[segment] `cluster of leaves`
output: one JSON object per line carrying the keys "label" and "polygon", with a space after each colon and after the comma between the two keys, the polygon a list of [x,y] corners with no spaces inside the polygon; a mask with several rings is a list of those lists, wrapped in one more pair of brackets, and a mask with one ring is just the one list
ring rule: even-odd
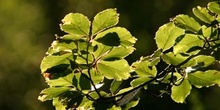
{"label": "cluster of leaves", "polygon": [[207,7],[201,7],[193,8],[193,12],[197,18],[195,19],[186,15],[178,15],[169,22],[160,27],[156,33],[155,38],[158,49],[151,55],[142,57],[136,62],[130,65],[124,58],[130,54],[136,49],[133,46],[136,40],[124,27],[115,27],[118,22],[119,16],[115,9],[108,9],[101,12],[96,15],[92,22],[84,15],[77,13],[71,13],[65,16],[60,27],[67,34],[63,36],[57,36],[48,51],[41,64],[41,71],[49,87],[45,89],[40,93],[39,100],[44,101],[49,100],[53,100],[53,104],[57,110],[85,109],[128,109],[137,105],[140,98],[137,94],[141,91],[149,90],[151,87],[161,85],[157,91],[162,94],[167,92],[176,103],[183,103],[189,94],[193,86],[200,88],[203,87],[208,87],[216,84],[220,85],[219,59],[215,56],[220,52],[220,29],[219,25],[220,21],[220,4],[217,2],[210,2]]}

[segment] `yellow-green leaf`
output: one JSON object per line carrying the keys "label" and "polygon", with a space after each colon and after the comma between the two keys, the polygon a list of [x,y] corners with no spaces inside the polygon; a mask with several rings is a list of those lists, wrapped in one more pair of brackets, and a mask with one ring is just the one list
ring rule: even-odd
{"label": "yellow-green leaf", "polygon": [[70,13],[66,15],[62,20],[62,23],[64,23],[60,25],[62,30],[65,32],[72,34],[78,35],[87,36],[89,35],[90,27],[90,22],[88,18],[82,14],[78,13]]}
{"label": "yellow-green leaf", "polygon": [[208,10],[204,7],[197,6],[197,8],[193,8],[193,11],[194,15],[202,21],[206,23],[211,24],[212,21],[214,21],[214,17],[209,14]]}
{"label": "yellow-green leaf", "polygon": [[129,65],[127,61],[123,59],[119,60],[111,61],[100,61],[97,65],[97,67],[100,73],[104,75],[106,78],[110,79],[121,80],[128,79],[130,75],[130,69]]}
{"label": "yellow-green leaf", "polygon": [[189,81],[185,79],[179,86],[174,86],[176,85],[172,86],[171,91],[172,89],[171,93],[171,97],[175,102],[180,103],[184,103],[187,96],[189,95],[192,88],[192,87],[189,82]]}
{"label": "yellow-green leaf", "polygon": [[174,54],[183,53],[189,53],[187,52],[195,54],[199,52],[201,50],[196,48],[201,48],[203,45],[204,43],[205,42],[196,35],[194,34],[186,34],[182,39],[182,40],[175,45],[173,49]]}
{"label": "yellow-green leaf", "polygon": [[183,14],[176,16],[173,21],[174,21],[175,25],[177,25],[177,26],[182,28],[188,31],[190,31],[196,33],[200,30],[201,26],[200,25],[194,18],[190,17],[187,15],[181,15]]}
{"label": "yellow-green leaf", "polygon": [[218,14],[220,14],[220,4],[216,1],[208,3],[208,9],[212,12]]}
{"label": "yellow-green leaf", "polygon": [[92,24],[92,34],[94,35],[103,30],[110,27],[114,26],[118,23],[119,15],[116,11],[116,9],[108,9],[106,10],[105,10],[99,13],[95,16],[93,21]]}
{"label": "yellow-green leaf", "polygon": [[192,85],[196,85],[194,86],[199,87],[210,86],[216,84],[220,85],[220,71],[214,70],[208,70],[204,72],[200,71],[196,71],[195,73],[191,73],[188,75],[188,79]]}
{"label": "yellow-green leaf", "polygon": [[167,50],[172,47],[175,43],[176,38],[184,34],[184,30],[178,27],[176,27],[173,23],[170,23],[166,24],[160,27],[158,31],[157,30],[155,38],[156,42],[158,48],[163,50],[163,51]]}

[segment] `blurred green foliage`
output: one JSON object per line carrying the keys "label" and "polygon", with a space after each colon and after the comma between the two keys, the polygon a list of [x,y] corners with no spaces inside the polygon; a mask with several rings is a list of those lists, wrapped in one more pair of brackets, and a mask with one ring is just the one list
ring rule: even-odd
{"label": "blurred green foliage", "polygon": [[[191,9],[196,6],[205,6],[211,0],[150,0],[104,0],[55,0],[57,1],[49,0],[0,0],[0,86],[1,84],[0,93],[0,108],[3,110],[52,110],[54,109],[50,101],[43,103],[37,100],[40,91],[47,86],[45,83],[43,78],[40,73],[39,65],[47,49],[54,38],[54,34],[63,35],[59,28],[60,21],[68,12],[77,12],[82,13],[90,18],[96,14],[96,13],[108,8],[116,8],[120,14],[120,20],[119,25],[127,28],[138,40],[135,46],[137,50],[127,58],[129,62],[134,62],[141,56],[151,54],[156,47],[154,39],[155,33],[160,26],[169,21],[169,18],[182,13],[192,15]],[[155,91],[149,91],[142,96],[147,100],[140,100],[139,109],[143,108],[147,106],[150,109],[170,109],[187,110],[185,109],[194,110],[219,110],[218,106],[220,94],[220,89],[217,87],[212,87],[208,89],[206,88],[200,90],[194,89],[191,95],[190,95],[186,104],[178,104],[174,102],[166,94],[163,98],[159,98]]]}

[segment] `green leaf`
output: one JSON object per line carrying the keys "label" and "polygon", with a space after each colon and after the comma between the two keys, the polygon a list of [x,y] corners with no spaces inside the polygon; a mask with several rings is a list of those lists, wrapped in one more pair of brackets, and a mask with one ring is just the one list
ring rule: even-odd
{"label": "green leaf", "polygon": [[214,57],[210,56],[203,55],[199,55],[194,58],[195,59],[197,63],[199,63],[203,62],[204,63],[203,67],[207,67],[212,64],[214,63],[215,59]]}
{"label": "green leaf", "polygon": [[146,60],[150,62],[149,66],[153,66],[157,65],[160,61],[161,58],[160,57],[162,53],[160,49],[157,50],[151,55],[145,57],[141,57],[140,60],[141,61],[142,61]]}
{"label": "green leaf", "polygon": [[47,82],[49,85],[54,87],[59,86],[68,86],[66,87],[71,86],[73,86],[73,82],[72,82],[74,75],[74,73],[72,73],[68,75],[63,77],[60,77],[57,79],[48,80]]}
{"label": "green leaf", "polygon": [[175,43],[175,39],[180,36],[184,34],[184,30],[177,27],[172,23],[167,23],[169,24],[166,24],[160,27],[158,31],[156,33],[156,38],[155,36],[156,43],[158,48],[163,50],[163,51],[167,50],[172,47]]}
{"label": "green leaf", "polygon": [[186,60],[189,56],[183,56],[180,54],[178,54],[176,55],[171,52],[170,52],[166,54],[163,54],[162,56],[162,60],[168,64],[171,64],[175,66],[178,65]]}
{"label": "green leaf", "polygon": [[127,105],[126,103],[126,107],[122,110],[129,110],[131,108],[135,107],[139,102],[140,98],[139,98],[135,100],[131,100]]}
{"label": "green leaf", "polygon": [[107,110],[122,110],[120,106],[113,105],[112,107]]}
{"label": "green leaf", "polygon": [[202,21],[206,23],[211,24],[212,21],[214,21],[214,17],[210,15],[207,9],[203,7],[197,6],[197,8],[193,8],[193,11],[194,15]]}
{"label": "green leaf", "polygon": [[136,69],[135,70],[135,71],[139,77],[155,77],[157,72],[157,70],[155,66],[149,66],[150,64],[150,62],[146,60],[142,61],[139,61],[132,64],[132,68]]}
{"label": "green leaf", "polygon": [[93,53],[94,57],[96,58],[94,59],[100,59],[98,58],[103,57],[109,53],[113,48],[114,47],[104,45],[100,43],[96,42],[93,42],[93,44],[95,48],[94,52]]}
{"label": "green leaf", "polygon": [[116,11],[116,9],[107,9],[99,13],[95,16],[93,21],[92,24],[92,35],[94,35],[107,28],[114,26],[118,23],[119,15]]}
{"label": "green leaf", "polygon": [[175,102],[180,103],[184,103],[187,96],[189,95],[192,88],[192,87],[189,82],[188,80],[184,80],[179,86],[172,86],[171,91],[172,89],[171,93],[171,97]]}
{"label": "green leaf", "polygon": [[220,4],[219,3],[215,1],[216,2],[212,2],[208,3],[208,9],[212,12],[220,15]]}
{"label": "green leaf", "polygon": [[45,89],[43,91],[42,90],[40,94],[42,95],[37,98],[41,101],[43,101],[50,100],[56,97],[65,92],[69,91],[71,88],[69,87],[52,87]]}
{"label": "green leaf", "polygon": [[78,13],[70,13],[66,15],[62,20],[62,23],[64,23],[60,25],[62,30],[67,33],[68,33],[81,36],[88,36],[89,34],[90,26],[90,22],[88,18],[82,14]]}
{"label": "green leaf", "polygon": [[74,76],[73,81],[73,85],[79,89],[80,90],[86,90],[84,91],[89,92],[87,91],[92,89],[91,88],[90,80],[84,77],[85,76],[80,73],[76,73]]}
{"label": "green leaf", "polygon": [[103,59],[120,58],[118,59],[123,58],[124,58],[132,53],[135,49],[134,47],[126,47],[128,48],[124,47],[114,47],[108,54],[103,57]]}
{"label": "green leaf", "polygon": [[[116,46],[121,45],[126,47],[133,46],[136,41],[136,38],[133,37],[127,29],[120,27],[114,27],[97,34],[97,36],[95,38],[96,41],[101,43],[105,45],[112,46]],[[103,41],[98,40],[101,39],[104,37],[107,37],[105,36],[110,37],[114,37],[116,39],[117,36],[119,39],[115,40],[105,40],[105,42]],[[117,41],[119,40],[120,42]],[[108,39],[110,39],[109,37]]]}
{"label": "green leaf", "polygon": [[214,57],[210,56],[203,55],[200,55],[196,56],[192,58],[184,64],[180,66],[183,67],[191,67],[199,69],[199,68],[203,67],[207,67],[212,64],[214,63],[215,59]]}
{"label": "green leaf", "polygon": [[43,59],[40,66],[41,70],[42,74],[43,73],[48,69],[61,64],[68,64],[68,66],[70,62],[69,62],[68,58],[72,56],[72,54],[70,53],[65,54],[60,56],[54,56],[50,55],[52,56],[47,56],[43,58]]}
{"label": "green leaf", "polygon": [[208,70],[204,72],[200,71],[196,71],[195,73],[191,73],[188,75],[188,79],[192,85],[196,85],[194,86],[199,87],[210,86],[216,84],[220,85],[220,71],[212,70]]}
{"label": "green leaf", "polygon": [[[98,71],[94,68],[93,68],[90,70],[91,78],[92,79],[94,84],[99,84],[103,82],[104,78],[104,76],[103,75],[98,73]],[[88,73],[88,72],[87,71],[87,73]]]}
{"label": "green leaf", "polygon": [[157,70],[155,66],[150,66],[150,64],[153,64],[146,59],[145,58],[141,58],[141,60],[132,64],[132,68],[134,69],[136,73],[138,78],[137,78],[132,81],[131,80],[131,85],[134,87],[144,83],[150,80],[151,79],[153,78],[151,77],[156,77]]}
{"label": "green leaf", "polygon": [[80,104],[79,107],[75,108],[78,110],[94,110],[93,105],[93,101],[89,100],[85,95],[83,98],[83,99]]}
{"label": "green leaf", "polygon": [[217,21],[220,22],[220,16],[219,14],[216,18]]}
{"label": "green leaf", "polygon": [[96,45],[96,49],[94,53],[95,58],[98,59],[98,58],[105,59],[119,59],[124,58],[133,52],[136,49],[133,47],[126,47],[122,46],[114,47],[104,45],[100,43],[95,43],[92,45]]}
{"label": "green leaf", "polygon": [[216,36],[217,31],[216,33],[217,30],[215,28],[211,27],[206,27],[204,24],[202,27],[202,33],[205,38],[210,38],[214,36],[215,34]]}
{"label": "green leaf", "polygon": [[72,40],[73,41],[81,39],[83,36],[82,35],[72,34],[67,34],[65,35],[61,37],[59,37],[63,40]]}
{"label": "green leaf", "polygon": [[[172,78],[172,83],[175,83],[176,85],[181,84],[181,82],[183,78],[182,73],[174,72],[169,72],[162,80],[162,81],[160,82],[165,83],[171,84],[171,80]],[[159,80],[160,80],[160,79],[159,78]]]}
{"label": "green leaf", "polygon": [[62,104],[60,100],[59,101],[59,97],[55,97],[57,98],[53,98],[53,103],[52,101],[53,105],[54,107],[55,105],[56,110],[66,110],[67,105]]}
{"label": "green leaf", "polygon": [[110,90],[112,94],[116,94],[121,88],[120,88],[122,85],[123,81],[121,81],[113,80],[110,87]]}
{"label": "green leaf", "polygon": [[184,30],[190,31],[196,33],[200,30],[201,26],[200,25],[194,18],[190,17],[187,15],[179,15],[175,17],[173,21],[174,21],[174,24],[181,28],[186,29]]}
{"label": "green leaf", "polygon": [[134,87],[138,86],[152,79],[152,78],[144,76],[137,78],[131,81],[131,86]]}
{"label": "green leaf", "polygon": [[186,53],[191,52],[189,53],[195,54],[199,52],[201,47],[202,47],[204,43],[205,42],[196,35],[192,34],[185,34],[185,35],[181,40],[181,41],[176,44],[173,49],[174,54],[182,53]]}
{"label": "green leaf", "polygon": [[51,49],[50,47],[47,53],[48,55],[57,54],[57,53],[61,54],[72,53],[72,50],[77,48],[76,47],[76,46],[74,42],[66,41],[60,41],[56,40],[52,42],[54,43],[51,44]]}
{"label": "green leaf", "polygon": [[[95,99],[100,99],[100,97],[102,101],[102,99],[98,94],[96,91],[93,91],[89,93],[90,96]],[[99,92],[101,96],[109,97],[108,96],[110,95],[104,91],[101,91]]]}
{"label": "green leaf", "polygon": [[128,62],[126,60],[122,59],[121,60],[109,61],[100,61],[97,65],[98,71],[106,77],[106,78],[110,79],[114,79],[118,81],[128,79],[130,75],[129,72],[130,72],[130,68]]}

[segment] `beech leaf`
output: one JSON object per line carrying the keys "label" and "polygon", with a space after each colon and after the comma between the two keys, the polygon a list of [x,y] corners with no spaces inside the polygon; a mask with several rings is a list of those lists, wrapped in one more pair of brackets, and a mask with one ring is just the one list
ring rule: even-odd
{"label": "beech leaf", "polygon": [[79,35],[88,36],[89,34],[90,26],[90,22],[88,18],[82,14],[78,13],[70,13],[66,15],[62,20],[63,24],[60,25],[62,30],[65,32],[72,34]]}
{"label": "beech leaf", "polygon": [[184,30],[175,26],[173,23],[170,23],[166,24],[160,27],[158,31],[157,30],[155,38],[156,42],[158,48],[163,50],[163,51],[167,50],[172,47],[175,43],[175,39],[180,36],[184,34]]}
{"label": "beech leaf", "polygon": [[99,13],[95,16],[93,21],[92,24],[92,34],[94,35],[103,30],[110,27],[114,26],[118,23],[119,15],[116,11],[116,9],[107,9]]}
{"label": "beech leaf", "polygon": [[175,102],[180,103],[184,103],[187,96],[189,95],[192,88],[192,87],[189,82],[188,80],[184,80],[179,86],[172,86],[171,91],[172,89],[171,93],[171,97]]}
{"label": "beech leaf", "polygon": [[103,74],[106,78],[110,79],[114,79],[118,81],[126,79],[128,79],[130,75],[130,69],[129,65],[127,61],[123,59],[119,60],[111,61],[104,61],[104,60],[99,62],[97,65],[97,67],[100,73]]}

